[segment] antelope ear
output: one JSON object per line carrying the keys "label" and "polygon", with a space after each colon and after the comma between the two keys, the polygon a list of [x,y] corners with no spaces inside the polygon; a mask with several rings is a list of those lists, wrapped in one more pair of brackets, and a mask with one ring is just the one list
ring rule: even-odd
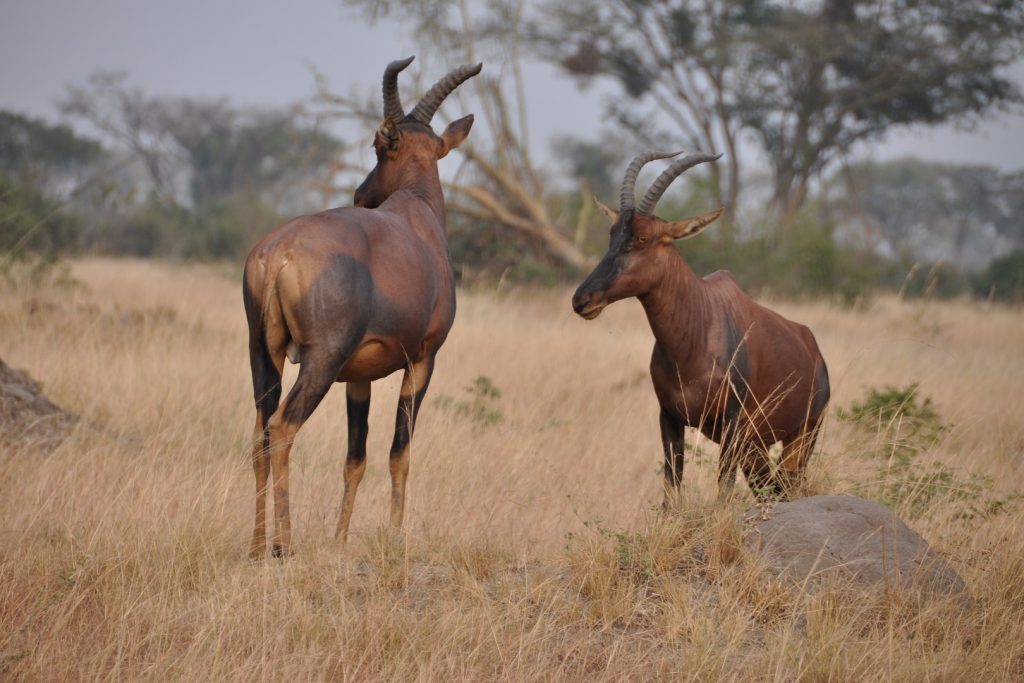
{"label": "antelope ear", "polygon": [[603,213],[614,223],[618,221],[620,214],[614,210],[600,202],[594,195],[593,200]]}
{"label": "antelope ear", "polygon": [[397,145],[400,135],[397,126],[391,117],[387,117],[375,133],[374,146],[376,148],[384,147],[390,149],[394,149]]}
{"label": "antelope ear", "polygon": [[698,234],[714,221],[722,215],[724,208],[718,210],[697,216],[664,224],[664,233],[673,240],[690,238]]}
{"label": "antelope ear", "polygon": [[441,136],[442,142],[442,148],[439,154],[438,159],[444,158],[451,150],[457,148],[465,139],[468,135],[474,121],[473,113],[468,115],[449,124]]}

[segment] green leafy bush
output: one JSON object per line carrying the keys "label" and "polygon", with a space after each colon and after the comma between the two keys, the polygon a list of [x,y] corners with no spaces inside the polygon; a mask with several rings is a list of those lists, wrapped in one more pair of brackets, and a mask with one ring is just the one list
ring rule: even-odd
{"label": "green leafy bush", "polygon": [[504,420],[504,416],[497,404],[501,397],[501,391],[488,376],[480,375],[464,388],[466,398],[458,399],[442,394],[437,397],[437,404],[445,411],[462,418],[468,418],[478,428],[486,428],[499,424]]}
{"label": "green leafy bush", "polygon": [[953,427],[941,418],[931,398],[922,396],[917,383],[904,386],[887,386],[883,388],[869,388],[865,398],[838,412],[839,419],[857,424],[868,434],[874,433],[883,437],[875,440],[875,448],[860,452],[861,457],[881,462],[876,469],[876,477],[858,486],[859,493],[891,507],[911,519],[925,517],[938,509],[940,502],[952,507],[954,519],[968,520],[993,515],[1007,510],[1021,497],[1017,495],[1001,496],[996,493],[993,480],[990,476],[972,472],[965,475],[947,464],[936,461],[926,462],[922,456],[939,443]]}

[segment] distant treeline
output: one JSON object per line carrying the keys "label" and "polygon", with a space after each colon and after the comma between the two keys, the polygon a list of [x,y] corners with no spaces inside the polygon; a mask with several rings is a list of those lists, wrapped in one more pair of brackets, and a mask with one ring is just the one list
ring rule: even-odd
{"label": "distant treeline", "polygon": [[[342,183],[344,144],[304,119],[300,111],[243,112],[224,104],[140,99],[135,104],[150,116],[148,123],[128,109],[111,126],[124,146],[105,145],[70,128],[9,112],[0,112],[0,258],[5,266],[25,258],[102,254],[239,262],[257,238],[293,215],[349,203]],[[910,296],[948,297],[965,295],[1024,302],[1024,192],[1020,174],[1005,175],[986,167],[963,167],[906,161],[851,167],[831,180],[785,223],[750,210],[736,215],[730,240],[712,230],[680,247],[699,275],[723,268],[733,271],[746,287],[787,297],[830,297],[853,303],[882,289]],[[498,222],[452,210],[449,222],[452,258],[467,285],[501,279],[546,283],[567,282],[581,273]],[[594,209],[588,191],[552,191],[544,200],[549,211],[574,228],[573,243],[591,260],[603,253],[608,226]],[[619,159],[567,141],[565,176],[609,199],[622,166]],[[697,181],[680,200],[667,197],[662,210],[666,218],[704,210],[713,199],[706,186]]]}

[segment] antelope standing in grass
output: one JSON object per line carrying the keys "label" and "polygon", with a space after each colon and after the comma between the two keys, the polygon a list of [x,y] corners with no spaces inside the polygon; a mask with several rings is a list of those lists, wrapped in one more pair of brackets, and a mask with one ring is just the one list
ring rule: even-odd
{"label": "antelope standing in grass", "polygon": [[[596,318],[609,303],[636,296],[643,306],[655,338],[650,371],[660,408],[660,427],[664,451],[665,505],[678,493],[683,473],[683,427],[694,427],[721,446],[718,478],[720,499],[730,495],[734,487],[737,465],[741,466],[754,493],[785,494],[802,479],[830,394],[826,365],[810,330],[756,303],[742,291],[729,271],[718,271],[702,278],[696,276],[675,246],[675,241],[695,236],[721,215],[721,210],[669,223],[652,214],[658,201],[675,177],[697,164],[716,160],[718,156],[694,154],[675,161],[654,181],[639,205],[635,205],[635,181],[642,166],[651,160],[675,157],[678,153],[653,152],[636,157],[625,172],[618,211],[599,205],[612,221],[608,253],[574,293],[572,304],[576,313],[588,320]],[[774,473],[768,454],[769,447],[780,440],[784,446],[780,462]]]}
{"label": "antelope standing in grass", "polygon": [[[374,138],[377,164],[354,194],[355,207],[338,208],[292,220],[270,233],[253,248],[245,264],[243,293],[250,338],[250,358],[256,407],[253,460],[256,482],[256,515],[250,557],[261,558],[266,551],[266,491],[272,471],[275,521],[273,556],[287,555],[291,544],[287,461],[295,435],[335,382],[346,382],[348,443],[343,496],[336,535],[346,539],[357,490],[364,473],[371,382],[404,368],[390,458],[391,487],[390,520],[394,526],[402,525],[410,444],[417,413],[431,379],[436,354],[447,337],[455,316],[455,285],[447,243],[445,204],[436,163],[465,139],[473,123],[472,114],[451,123],[439,137],[429,124],[440,103],[461,83],[480,72],[481,65],[458,67],[432,86],[408,115],[403,111],[397,88],[397,75],[412,62],[413,57],[388,64],[383,77],[384,120]],[[301,365],[296,382],[279,406],[284,356]]]}

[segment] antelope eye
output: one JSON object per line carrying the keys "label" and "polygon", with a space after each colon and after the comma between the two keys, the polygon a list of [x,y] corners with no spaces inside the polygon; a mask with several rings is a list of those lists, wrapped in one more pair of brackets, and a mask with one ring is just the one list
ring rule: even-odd
{"label": "antelope eye", "polygon": [[650,239],[646,236],[638,236],[636,241],[640,244],[644,244]]}

